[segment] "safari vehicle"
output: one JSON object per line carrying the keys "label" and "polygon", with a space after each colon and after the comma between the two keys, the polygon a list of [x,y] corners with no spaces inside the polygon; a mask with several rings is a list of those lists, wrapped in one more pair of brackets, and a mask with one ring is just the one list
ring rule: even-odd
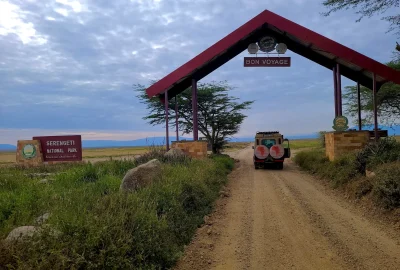
{"label": "safari vehicle", "polygon": [[[290,158],[290,147],[288,139],[284,139],[282,135],[277,131],[267,131],[265,132],[257,132],[255,138],[253,149],[254,149],[253,160],[255,169],[264,168],[268,165],[272,165],[281,170],[283,169],[284,158]],[[282,146],[284,142],[287,142],[287,147]]]}

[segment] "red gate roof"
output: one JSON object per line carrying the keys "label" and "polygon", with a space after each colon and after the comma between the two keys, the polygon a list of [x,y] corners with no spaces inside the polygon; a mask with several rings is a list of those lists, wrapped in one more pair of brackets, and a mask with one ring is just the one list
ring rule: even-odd
{"label": "red gate roof", "polygon": [[260,37],[267,35],[273,35],[278,41],[286,44],[288,49],[313,61],[327,68],[332,69],[338,63],[340,66],[340,71],[342,75],[371,89],[372,89],[372,78],[374,73],[376,74],[377,86],[378,90],[382,84],[391,81],[400,85],[400,72],[393,69],[334,41],[293,22],[274,13],[264,9],[264,11],[201,53],[145,90],[150,98],[157,95],[163,100],[164,92],[168,90],[168,97],[169,99],[182,92],[190,86],[192,78],[199,80],[218,68],[245,50],[250,43],[257,42]]}

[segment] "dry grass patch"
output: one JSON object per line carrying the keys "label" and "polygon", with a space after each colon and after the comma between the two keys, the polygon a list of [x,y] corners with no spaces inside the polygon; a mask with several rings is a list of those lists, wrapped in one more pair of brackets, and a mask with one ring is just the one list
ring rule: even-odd
{"label": "dry grass patch", "polygon": [[[86,148],[82,150],[83,159],[86,160],[94,158],[106,158],[115,157],[130,156],[141,155],[149,151],[149,148],[145,147],[117,147],[115,148]],[[16,159],[16,151],[7,151],[1,152],[0,150],[0,164],[6,164],[15,163]]]}

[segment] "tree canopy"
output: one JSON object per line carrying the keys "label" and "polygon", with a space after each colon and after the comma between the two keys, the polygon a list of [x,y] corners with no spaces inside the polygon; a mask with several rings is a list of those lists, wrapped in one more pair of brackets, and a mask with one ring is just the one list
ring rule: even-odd
{"label": "tree canopy", "polygon": [[[356,14],[359,14],[361,16],[356,20],[359,21],[365,17],[370,17],[376,14],[380,14],[384,13],[388,11],[394,11],[400,7],[400,0],[324,0],[322,4],[330,9],[322,15],[328,16],[332,13],[340,10],[352,8],[357,9]],[[396,34],[400,35],[400,14],[387,15],[381,19],[388,21],[390,24],[388,31],[396,31]]]}
{"label": "tree canopy", "polygon": [[[383,85],[377,93],[377,103],[379,122],[389,126],[400,124],[400,85],[389,82]],[[371,90],[365,87],[360,87],[361,99],[361,109],[363,113],[362,122],[363,125],[369,125],[373,123],[373,94]],[[355,123],[358,123],[358,107],[357,86],[346,86],[343,96],[346,115],[356,118]],[[388,66],[396,70],[400,70],[400,59],[387,63]]]}
{"label": "tree canopy", "polygon": [[[222,82],[198,83],[198,120],[199,132],[211,143],[213,152],[216,153],[221,150],[227,139],[238,132],[242,123],[247,116],[241,112],[250,108],[254,101],[249,101],[239,102],[237,98],[229,95],[228,91],[234,89],[224,81]],[[149,111],[149,115],[142,118],[152,125],[163,125],[165,128],[165,113],[164,106],[157,97],[149,99],[145,91],[146,87],[137,83],[134,88],[140,101],[147,106],[147,110]],[[192,92],[190,87],[177,96],[178,110],[178,119],[179,129],[183,135],[191,133],[193,129],[192,100]],[[169,124],[174,126],[176,122],[175,109],[175,99],[169,100]]]}

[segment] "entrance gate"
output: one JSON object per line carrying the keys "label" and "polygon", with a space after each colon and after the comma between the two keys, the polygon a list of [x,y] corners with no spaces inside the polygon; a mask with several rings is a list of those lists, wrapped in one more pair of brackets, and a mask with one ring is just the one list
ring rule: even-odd
{"label": "entrance gate", "polygon": [[[197,82],[248,48],[249,44],[255,43],[265,36],[274,36],[278,42],[286,45],[289,50],[309,59],[320,65],[332,70],[334,91],[335,117],[342,116],[342,97],[341,76],[344,76],[357,83],[358,93],[358,104],[359,130],[361,130],[360,85],[367,87],[373,91],[374,123],[374,134],[375,140],[379,139],[376,95],[382,85],[387,82],[400,83],[400,72],[393,69],[353,50],[321,35],[280,16],[265,9],[264,11],[198,55],[146,89],[148,97],[158,96],[165,105],[166,119],[166,133],[167,149],[169,149],[168,102],[186,89],[191,86],[192,90],[193,130],[193,140],[198,142]],[[176,121],[176,135],[178,140],[178,121]]]}

